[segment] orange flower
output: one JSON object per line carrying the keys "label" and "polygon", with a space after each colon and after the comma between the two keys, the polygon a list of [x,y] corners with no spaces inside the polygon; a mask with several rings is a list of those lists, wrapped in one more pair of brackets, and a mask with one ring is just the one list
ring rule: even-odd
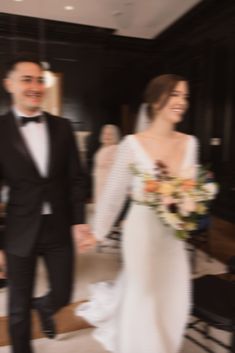
{"label": "orange flower", "polygon": [[182,188],[186,191],[190,190],[194,188],[196,184],[195,180],[191,179],[186,179],[182,181]]}
{"label": "orange flower", "polygon": [[157,191],[159,183],[157,181],[153,180],[146,180],[145,183],[145,189],[144,187],[145,192],[152,192]]}

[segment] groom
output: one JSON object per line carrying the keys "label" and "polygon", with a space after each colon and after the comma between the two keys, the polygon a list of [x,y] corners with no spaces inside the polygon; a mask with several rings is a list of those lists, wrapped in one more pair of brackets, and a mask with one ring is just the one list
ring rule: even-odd
{"label": "groom", "polygon": [[[30,311],[31,307],[36,309],[40,317],[43,331],[49,338],[53,338],[56,334],[52,316],[56,311],[69,302],[72,287],[73,271],[73,248],[71,232],[71,226],[77,241],[85,237],[86,229],[84,225],[84,189],[83,174],[72,130],[68,120],[54,116],[42,111],[41,107],[45,92],[45,85],[41,63],[33,57],[18,57],[8,65],[4,81],[4,85],[11,97],[12,103],[11,111],[0,117],[0,176],[9,187],[9,200],[6,212],[5,251],[7,274],[9,286],[9,329],[13,353],[31,353],[30,336]],[[47,269],[50,286],[49,292],[43,297],[31,299],[35,277],[36,260],[40,255],[43,259]],[[0,267],[4,268],[2,252]]]}

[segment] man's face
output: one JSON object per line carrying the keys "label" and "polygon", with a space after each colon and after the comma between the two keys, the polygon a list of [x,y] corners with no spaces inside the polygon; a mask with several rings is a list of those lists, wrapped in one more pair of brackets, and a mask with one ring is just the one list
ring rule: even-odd
{"label": "man's face", "polygon": [[5,87],[7,91],[11,94],[14,105],[21,111],[26,114],[31,114],[35,112],[40,109],[44,97],[45,91],[45,85],[43,75],[43,71],[40,66],[35,63],[27,62],[22,62],[15,65],[14,69],[10,72],[5,80]]}

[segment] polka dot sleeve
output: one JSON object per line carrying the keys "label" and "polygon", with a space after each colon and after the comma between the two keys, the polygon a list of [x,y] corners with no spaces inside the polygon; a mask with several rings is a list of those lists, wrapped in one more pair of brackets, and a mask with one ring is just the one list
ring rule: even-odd
{"label": "polka dot sleeve", "polygon": [[132,174],[131,175],[130,165],[133,160],[132,151],[127,137],[125,137],[120,144],[117,151],[114,162],[102,195],[99,200],[96,208],[96,212],[94,216],[93,226],[93,230],[94,234],[98,240],[102,240],[109,232],[115,221],[121,211],[128,194],[129,189],[131,184]]}

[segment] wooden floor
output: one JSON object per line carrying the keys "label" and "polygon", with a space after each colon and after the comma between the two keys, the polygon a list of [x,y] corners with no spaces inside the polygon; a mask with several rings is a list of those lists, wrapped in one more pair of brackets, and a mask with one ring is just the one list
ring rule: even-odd
{"label": "wooden floor", "polygon": [[[80,303],[76,302],[78,303],[73,303],[60,310],[55,316],[55,320],[57,331],[57,333],[62,333],[74,331],[90,327],[83,319],[74,315],[75,308]],[[9,344],[9,338],[7,330],[8,323],[7,317],[0,317],[0,333],[1,331],[0,340],[0,346],[4,346]],[[37,314],[34,311],[32,314],[32,336],[34,339],[43,337],[43,336]]]}
{"label": "wooden floor", "polygon": [[[212,217],[212,223],[211,228],[207,235],[208,237],[209,250],[211,254],[211,256],[225,263],[230,257],[235,255],[235,224],[229,222],[215,217]],[[74,331],[83,328],[89,327],[89,325],[79,317],[74,316],[74,307],[78,305],[78,303],[74,303],[62,309],[58,314],[57,313],[55,318],[57,325],[57,329],[58,333]],[[7,331],[7,317],[0,317],[0,346],[7,345],[9,341]],[[33,313],[33,317],[32,334],[33,338],[38,338],[42,337],[40,325],[36,313]],[[204,245],[202,250],[208,250]]]}

